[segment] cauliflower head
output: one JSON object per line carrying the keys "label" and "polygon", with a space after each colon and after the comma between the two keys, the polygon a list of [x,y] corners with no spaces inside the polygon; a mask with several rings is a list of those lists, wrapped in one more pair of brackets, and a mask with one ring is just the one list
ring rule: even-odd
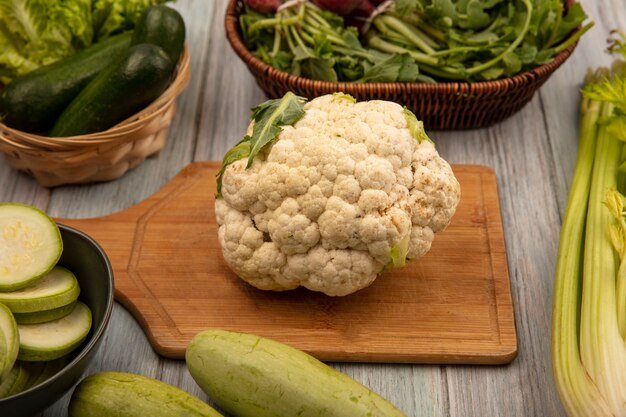
{"label": "cauliflower head", "polygon": [[246,143],[259,121],[253,120],[243,141],[233,149],[239,159],[224,165],[215,209],[219,240],[225,260],[238,276],[259,289],[282,291],[301,286],[333,296],[343,296],[368,286],[383,272],[391,267],[404,265],[406,259],[417,259],[428,252],[435,235],[449,224],[460,198],[460,186],[448,163],[440,157],[434,145],[426,135],[421,124],[410,111],[395,103],[377,100],[358,103],[345,93],[321,96],[305,104],[295,123],[281,125],[275,139],[257,154],[247,159],[251,145]]}

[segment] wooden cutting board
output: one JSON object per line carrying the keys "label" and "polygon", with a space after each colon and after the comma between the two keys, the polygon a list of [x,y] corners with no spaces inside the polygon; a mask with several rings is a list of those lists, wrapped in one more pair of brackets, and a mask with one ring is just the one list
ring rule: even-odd
{"label": "wooden cutting board", "polygon": [[222,258],[214,215],[215,175],[219,167],[218,161],[190,164],[161,190],[142,202],[123,211],[105,217],[88,219],[56,219],[60,223],[77,228],[92,236],[103,246],[113,264],[117,300],[130,310],[145,330],[154,349],[161,355],[172,358],[183,358],[186,345],[195,334],[207,328],[218,328],[255,333],[290,344],[326,361],[490,364],[509,363],[517,355],[517,343],[495,173],[487,167],[457,164],[453,169],[461,184],[462,198],[456,214],[446,231],[437,235],[430,252],[423,258],[379,277],[370,287],[345,297],[335,298],[303,289],[279,293],[257,290],[241,280],[231,271]]}

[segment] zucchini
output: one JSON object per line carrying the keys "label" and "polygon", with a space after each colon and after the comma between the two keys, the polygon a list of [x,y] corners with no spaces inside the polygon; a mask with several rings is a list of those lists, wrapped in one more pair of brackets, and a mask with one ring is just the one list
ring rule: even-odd
{"label": "zucchini", "polygon": [[49,133],[50,137],[63,137],[87,134],[106,130],[141,110],[158,98],[168,85],[175,66],[161,47],[150,44],[139,44],[131,47],[120,60],[108,67],[91,81],[70,104],[61,115]]}
{"label": "zucchini", "polygon": [[14,291],[29,286],[51,270],[56,264],[61,256],[63,245],[61,235],[57,224],[43,212],[33,207],[14,203],[1,203],[0,208],[0,291]]}
{"label": "zucchini", "polygon": [[0,292],[0,302],[6,305],[14,313],[30,313],[54,309],[65,306],[72,303],[77,300],[80,291],[79,284],[75,276],[68,269],[57,266],[33,284],[20,290],[9,292]]}
{"label": "zucchini", "polygon": [[102,372],[90,376],[81,381],[75,389],[71,397],[68,409],[68,417],[142,417],[146,416],[155,417],[222,417],[222,415],[198,398],[180,389],[160,381],[134,374],[119,372]]}
{"label": "zucchini", "polygon": [[91,327],[92,321],[92,317],[91,312],[85,304],[79,301],[76,305],[72,313],[60,319],[46,323],[34,324],[18,325],[18,329],[20,338],[20,346],[18,359],[24,361],[44,361],[56,359],[69,353],[79,346],[87,336]]}
{"label": "zucchini", "polygon": [[148,43],[159,46],[164,50],[175,65],[177,64],[184,47],[185,37],[185,24],[183,18],[177,10],[163,5],[154,5],[145,10],[134,29],[132,41],[133,45]]}
{"label": "zucchini", "polygon": [[16,394],[24,390],[28,381],[29,377],[28,371],[20,362],[16,362],[7,377],[0,382],[0,399]]}
{"label": "zucchini", "polygon": [[91,46],[69,57],[38,69],[16,79],[5,87],[0,96],[0,118],[7,126],[27,132],[44,132],[50,129],[66,107],[80,92],[91,79],[130,47],[132,34],[130,32],[114,36]]}
{"label": "zucchini", "polygon": [[73,310],[77,303],[77,300],[66,305],[54,309],[38,311],[29,313],[13,313],[15,320],[18,324],[35,324],[44,323],[60,319],[70,314]]}
{"label": "zucchini", "polygon": [[29,389],[42,383],[56,374],[64,368],[70,361],[69,355],[66,355],[60,358],[51,361],[39,362],[20,362],[22,366],[27,367],[29,374],[29,378],[24,389]]}
{"label": "zucchini", "polygon": [[14,366],[19,350],[19,335],[16,323],[10,310],[2,304],[0,304],[0,382],[2,382]]}
{"label": "zucchini", "polygon": [[380,396],[346,375],[328,366],[304,352],[275,341],[250,334],[216,330],[209,330],[198,334],[191,341],[186,350],[186,364],[192,376],[198,384],[220,408],[239,417],[384,417],[406,417],[402,412]]}

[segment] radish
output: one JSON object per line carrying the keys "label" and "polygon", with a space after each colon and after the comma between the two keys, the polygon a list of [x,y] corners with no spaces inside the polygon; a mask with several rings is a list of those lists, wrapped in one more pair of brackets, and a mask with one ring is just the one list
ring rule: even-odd
{"label": "radish", "polygon": [[246,0],[245,2],[250,8],[259,13],[266,14],[275,14],[278,8],[281,4],[281,0]]}
{"label": "radish", "polygon": [[363,0],[313,0],[314,4],[321,8],[338,14],[342,16],[348,16],[360,6]]}

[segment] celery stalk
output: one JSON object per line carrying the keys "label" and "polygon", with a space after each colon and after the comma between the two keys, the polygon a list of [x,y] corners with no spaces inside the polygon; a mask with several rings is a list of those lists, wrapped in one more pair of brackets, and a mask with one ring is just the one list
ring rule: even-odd
{"label": "celery stalk", "polygon": [[555,278],[554,296],[552,320],[552,353],[555,382],[565,408],[570,417],[585,417],[610,415],[609,409],[600,393],[589,377],[580,360],[578,339],[580,300],[582,284],[581,261],[583,248],[585,224],[595,150],[597,130],[597,124],[601,103],[584,97],[580,106],[582,115],[578,155],[562,226]]}
{"label": "celery stalk", "polygon": [[[609,235],[610,228],[613,223],[613,217],[604,205],[606,192],[617,187],[617,173],[621,160],[622,143],[600,126],[598,131],[596,152],[592,174],[586,230],[584,256],[580,336],[580,352],[583,365],[615,415],[626,415],[626,347],[618,329],[616,309],[616,280],[618,263]],[[606,102],[602,104],[601,117],[610,117],[613,112],[613,105]]]}

